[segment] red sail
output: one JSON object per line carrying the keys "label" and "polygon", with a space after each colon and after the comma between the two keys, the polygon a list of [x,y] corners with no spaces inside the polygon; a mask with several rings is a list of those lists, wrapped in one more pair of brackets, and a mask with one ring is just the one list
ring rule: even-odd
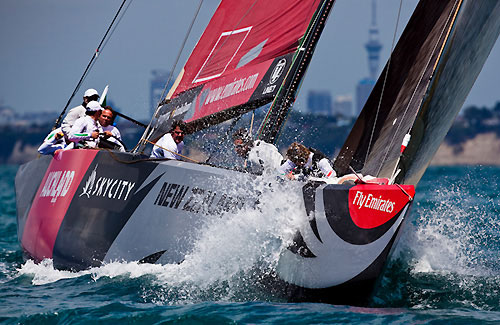
{"label": "red sail", "polygon": [[285,0],[261,1],[223,0],[219,6],[176,81],[175,85],[167,97],[171,99],[170,103],[162,107],[158,115],[160,123],[171,118],[184,120],[200,128],[209,124],[217,123],[271,101],[276,94],[290,64],[295,51],[321,1],[317,0]]}

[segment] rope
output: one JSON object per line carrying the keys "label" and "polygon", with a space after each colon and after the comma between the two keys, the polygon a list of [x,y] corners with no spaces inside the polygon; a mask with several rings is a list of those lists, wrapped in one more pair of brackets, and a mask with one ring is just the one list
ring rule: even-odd
{"label": "rope", "polygon": [[183,155],[170,150],[156,144],[152,142],[147,139],[145,139],[143,140],[149,143],[175,155],[179,156],[185,159],[195,163],[199,163],[199,162],[193,159]]}
{"label": "rope", "polygon": [[[426,69],[424,69],[416,86],[414,90],[402,117],[400,120],[389,145],[379,167],[377,174],[379,174],[386,159],[389,153],[390,148],[392,148],[395,138],[398,133],[401,126],[412,102],[417,90],[423,79],[426,71]],[[456,12],[457,4],[463,0],[456,0],[443,28],[433,49],[425,66],[428,67],[436,50],[446,28],[451,18],[453,13]],[[419,110],[417,110],[415,114],[413,119],[415,119],[417,115]],[[409,134],[412,130],[412,126],[408,132]],[[422,97],[421,102],[424,101]],[[457,17],[454,14],[453,17]],[[398,158],[397,165],[399,162]],[[450,34],[448,32],[447,36]],[[437,59],[439,60],[439,56]],[[451,26],[448,27],[451,28]]]}
{"label": "rope", "polygon": [[393,185],[396,185],[402,192],[408,196],[409,200],[409,201],[413,201],[413,197],[406,192],[402,187],[402,186],[396,183]]}
{"label": "rope", "polygon": [[155,117],[159,110],[161,106],[164,96],[169,84],[172,79],[173,75],[188,38],[191,32],[200,10],[204,0],[200,0],[198,7],[187,31],[181,46],[179,50],[175,61],[173,65],[166,83],[164,87],[160,97],[160,101],[157,103],[157,107],[142,137],[139,142],[140,143],[149,138],[150,134],[155,129],[150,130]]}
{"label": "rope", "polygon": [[94,63],[97,58],[100,51],[101,47],[104,48],[104,43],[109,33],[127,0],[123,0],[123,1],[107,30],[100,42],[92,57],[85,70],[73,92],[67,102],[63,110],[55,122],[52,130],[56,129],[59,126],[60,122],[73,98],[80,88],[87,75]]}
{"label": "rope", "polygon": [[[321,7],[317,11],[317,15],[313,15],[305,32],[301,38],[300,43],[292,59],[289,69],[284,77],[283,82],[280,86],[276,95],[273,100],[269,110],[268,111],[261,124],[257,133],[257,138],[260,140],[264,130],[270,119],[272,112],[276,109],[275,106],[282,91],[286,93],[279,99],[282,100],[281,108],[283,104],[288,104],[291,99],[295,101],[296,97],[292,98],[289,96],[291,88],[285,89],[284,86],[288,78],[291,73],[301,69],[303,66],[304,61],[301,62],[298,67],[293,68],[302,51],[304,53],[313,40],[309,38],[313,32],[317,35],[317,31],[314,28],[321,16],[320,14],[327,5],[328,1],[324,1]],[[277,143],[283,130],[281,127],[274,139],[273,143]],[[284,119],[279,125],[285,125],[291,110],[288,110]],[[297,94],[302,83],[300,80],[298,87],[293,91]],[[297,78],[297,74],[295,74],[290,81]],[[309,51],[305,54],[301,56],[302,61]],[[293,103],[288,106],[291,107]],[[313,7],[312,3],[310,7]],[[325,22],[326,24],[326,17]]]}
{"label": "rope", "polygon": [[101,148],[98,150],[107,151],[111,157],[112,158],[116,161],[120,163],[127,164],[133,164],[141,162],[154,161],[160,161],[171,160],[173,159],[165,158],[153,158],[149,157],[145,158],[141,158],[134,160],[129,161],[123,160],[117,157],[114,152],[110,149],[105,148]]}
{"label": "rope", "polygon": [[397,20],[394,32],[393,37],[390,54],[384,79],[383,85],[376,112],[375,119],[372,129],[369,142],[368,147],[365,158],[365,162],[367,161],[370,151],[373,139],[375,129],[377,122],[378,117],[381,104],[385,90],[386,83],[388,76],[388,74],[392,57],[392,53],[393,51],[399,23],[401,10],[402,6],[402,0],[400,0],[400,4],[398,12]]}
{"label": "rope", "polygon": [[[226,132],[224,136],[218,142],[218,146],[222,145],[222,143],[226,141],[229,136],[230,132],[232,131],[234,127],[237,123],[242,117],[244,115],[239,115],[237,118],[233,119],[233,121]],[[213,152],[211,152],[209,156],[205,161],[204,163],[207,164],[213,156]]]}
{"label": "rope", "polygon": [[[258,0],[255,0],[250,6],[245,13],[234,26],[232,29],[234,31],[240,24],[243,19],[247,16]],[[215,51],[214,56],[216,56],[218,52],[219,51],[223,48],[225,44],[228,40],[228,38],[226,38],[218,49]],[[158,107],[154,114],[150,123],[150,125],[151,125],[158,111],[159,107]],[[154,127],[150,132],[144,139],[149,138],[154,130]],[[197,14],[196,14],[193,20],[193,24],[195,19]],[[174,110],[170,113],[173,114]],[[201,8],[201,4],[200,2],[200,6]],[[199,12],[199,7],[198,10]]]}

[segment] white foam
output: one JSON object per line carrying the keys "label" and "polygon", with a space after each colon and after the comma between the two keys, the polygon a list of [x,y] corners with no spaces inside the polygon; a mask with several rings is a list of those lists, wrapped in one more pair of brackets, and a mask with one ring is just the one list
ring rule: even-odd
{"label": "white foam", "polygon": [[178,265],[172,265],[166,266],[166,272],[159,277],[159,282],[172,283],[193,282],[205,287],[219,281],[227,280],[242,273],[249,272],[258,264],[260,268],[274,269],[281,252],[290,242],[299,221],[305,219],[300,215],[304,213],[303,201],[299,192],[291,190],[287,191],[273,191],[273,186],[279,186],[272,181],[268,182],[255,182],[253,189],[261,191],[260,202],[257,209],[249,208],[237,212],[208,220],[201,235],[197,240],[193,251],[187,255],[184,261]]}
{"label": "white foam", "polygon": [[89,273],[86,271],[76,273],[68,271],[62,271],[54,269],[52,259],[45,259],[38,264],[31,260],[29,260],[18,269],[18,275],[24,275],[33,276],[32,285],[42,285],[58,281],[64,279],[75,278]]}
{"label": "white foam", "polygon": [[[435,197],[430,199],[435,206],[427,208],[416,207],[413,211],[413,215],[416,219],[414,224],[409,224],[401,239],[401,243],[396,256],[409,252],[411,256],[411,272],[418,273],[430,273],[474,275],[486,275],[491,273],[481,262],[485,249],[482,245],[482,236],[487,236],[486,231],[490,224],[488,213],[478,206],[473,197],[463,195],[458,187],[453,189],[436,191]],[[479,227],[478,224],[484,224],[484,228]]]}
{"label": "white foam", "polygon": [[[196,289],[204,289],[216,287],[222,282],[229,286],[229,294],[237,290],[246,275],[253,276],[252,272],[256,269],[263,272],[273,272],[282,250],[290,244],[299,223],[306,221],[300,184],[294,182],[276,183],[274,179],[259,180],[252,184],[253,189],[262,192],[257,209],[250,207],[234,213],[221,216],[217,215],[208,218],[192,252],[186,256],[183,262],[179,264],[162,265],[117,261],[83,271],[77,272],[55,270],[51,259],[47,259],[38,264],[28,260],[18,271],[19,275],[33,276],[32,285],[41,285],[65,279],[89,276],[95,281],[104,278],[126,277],[135,278],[153,274],[153,284],[162,286],[168,290],[185,290],[185,300],[189,299]],[[225,184],[224,192],[232,195],[247,194],[246,190],[239,188],[237,184]],[[162,301],[160,292],[155,292],[156,300]],[[275,191],[276,186],[281,188]]]}

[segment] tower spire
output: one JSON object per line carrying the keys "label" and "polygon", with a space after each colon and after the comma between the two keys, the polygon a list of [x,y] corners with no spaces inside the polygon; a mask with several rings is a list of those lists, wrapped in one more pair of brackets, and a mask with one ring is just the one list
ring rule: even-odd
{"label": "tower spire", "polygon": [[378,28],[376,24],[376,0],[372,0],[372,22],[371,26],[369,30],[369,37],[368,42],[364,45],[368,53],[368,62],[370,74],[370,79],[376,80],[379,64],[380,52],[382,48],[382,44],[380,43],[378,34],[379,34]]}

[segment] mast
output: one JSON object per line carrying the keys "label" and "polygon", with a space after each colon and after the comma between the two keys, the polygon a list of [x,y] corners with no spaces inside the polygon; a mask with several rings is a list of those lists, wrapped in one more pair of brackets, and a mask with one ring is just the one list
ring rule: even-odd
{"label": "mast", "polygon": [[272,104],[258,132],[258,138],[269,143],[274,143],[278,136],[285,121],[289,111],[294,102],[303,77],[312,58],[313,53],[328,18],[330,12],[335,0],[323,0],[316,13],[313,17],[310,23],[306,33],[294,56],[292,64],[279,91]]}

